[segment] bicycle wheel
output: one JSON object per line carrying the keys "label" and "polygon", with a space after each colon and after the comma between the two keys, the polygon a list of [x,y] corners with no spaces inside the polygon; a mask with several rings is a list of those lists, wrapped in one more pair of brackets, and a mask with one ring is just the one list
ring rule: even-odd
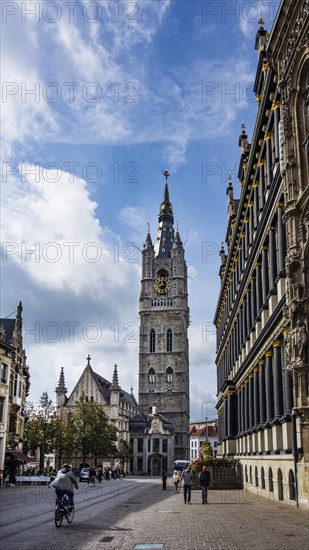
{"label": "bicycle wheel", "polygon": [[55,514],[55,524],[57,528],[60,528],[62,524],[63,520],[63,514],[61,510],[60,509],[56,509]]}
{"label": "bicycle wheel", "polygon": [[69,524],[72,523],[72,522],[74,518],[74,508],[71,508],[67,509],[66,513],[66,517],[67,521]]}

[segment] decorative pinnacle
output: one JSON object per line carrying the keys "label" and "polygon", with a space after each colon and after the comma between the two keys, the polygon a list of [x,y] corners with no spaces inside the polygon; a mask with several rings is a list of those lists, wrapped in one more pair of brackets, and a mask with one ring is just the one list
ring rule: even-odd
{"label": "decorative pinnacle", "polygon": [[166,181],[166,185],[168,181],[168,177],[170,177],[170,175],[168,171],[168,170],[163,171],[162,169],[162,173],[164,176]]}
{"label": "decorative pinnacle", "polygon": [[264,21],[262,16],[261,16],[258,21],[258,22],[261,28],[264,24]]}
{"label": "decorative pinnacle", "polygon": [[112,385],[116,388],[120,388],[119,387],[118,377],[117,364],[115,364],[114,369]]}
{"label": "decorative pinnacle", "polygon": [[244,122],[244,120],[241,124],[242,133],[245,133],[246,129],[246,127]]}
{"label": "decorative pinnacle", "polygon": [[233,186],[232,185],[232,176],[230,171],[228,174],[228,179],[229,187]]}
{"label": "decorative pinnacle", "polygon": [[150,233],[150,226],[149,222],[147,222],[148,232],[149,235]]}
{"label": "decorative pinnacle", "polygon": [[87,361],[87,365],[89,365],[90,367],[90,362],[91,358],[89,354],[88,353]]}

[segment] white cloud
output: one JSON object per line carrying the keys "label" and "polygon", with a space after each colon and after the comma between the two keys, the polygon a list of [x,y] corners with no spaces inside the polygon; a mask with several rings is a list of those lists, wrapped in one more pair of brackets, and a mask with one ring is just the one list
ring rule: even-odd
{"label": "white cloud", "polygon": [[[11,44],[11,49],[8,53],[5,77],[7,82],[16,82],[17,92],[7,98],[3,137],[6,145],[6,155],[16,155],[19,163],[19,147],[29,151],[36,141],[41,144],[55,142],[94,144],[133,144],[160,143],[163,149],[163,157],[173,171],[186,162],[188,146],[196,141],[204,141],[226,134],[240,109],[251,106],[248,100],[248,88],[253,81],[253,75],[249,64],[231,56],[220,62],[205,61],[199,58],[184,66],[175,66],[172,72],[155,71],[144,56],[150,42],[166,16],[171,2],[139,2],[141,19],[138,24],[116,24],[108,18],[90,25],[77,18],[71,23],[64,17],[53,25],[45,23],[20,25],[13,29],[21,32],[22,38],[26,43],[30,42],[33,53],[31,61],[17,55],[23,46],[21,40]],[[22,81],[28,90],[36,86],[38,98],[28,94],[23,102]],[[136,61],[136,48],[140,48],[143,43],[138,65]],[[106,3],[102,3],[102,10],[110,10]],[[46,63],[47,56],[52,56],[53,63]],[[5,30],[9,34],[12,29],[9,23]]]}
{"label": "white cloud", "polygon": [[[16,176],[10,178],[4,193],[5,207],[3,211],[3,242],[15,244],[6,245],[7,252],[15,250],[14,254],[8,254],[8,259],[16,263],[18,267],[29,274],[39,287],[71,292],[75,295],[87,294],[103,302],[107,299],[106,292],[110,293],[107,300],[117,302],[117,293],[124,290],[132,279],[138,283],[138,266],[119,261],[111,247],[113,243],[108,232],[100,224],[96,214],[97,204],[90,199],[85,181],[76,177],[71,181],[71,175],[65,172],[53,170],[42,170],[38,167],[28,166],[27,171],[35,170],[34,174],[28,174],[26,182]],[[37,252],[32,254],[25,250]]]}
{"label": "white cloud", "polygon": [[258,23],[259,18],[262,17],[264,21],[263,27],[270,32],[281,0],[269,2],[247,2],[246,0],[242,0],[240,7],[240,19],[239,24],[242,32],[246,38],[253,40],[257,31],[259,26]]}
{"label": "white cloud", "polygon": [[146,215],[145,211],[142,208],[130,206],[125,206],[119,211],[118,215],[118,219],[123,223],[131,227],[136,230],[144,229],[143,233],[145,233],[145,229],[146,227],[145,223]]}

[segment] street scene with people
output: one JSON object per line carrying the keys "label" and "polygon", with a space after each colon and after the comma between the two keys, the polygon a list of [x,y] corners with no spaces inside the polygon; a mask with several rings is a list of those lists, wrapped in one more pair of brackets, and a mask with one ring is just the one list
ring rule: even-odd
{"label": "street scene with people", "polygon": [[309,544],[309,233],[309,0],[213,0],[37,0],[0,1],[3,124],[1,176],[0,449],[0,549],[29,550],[216,550],[304,550]]}

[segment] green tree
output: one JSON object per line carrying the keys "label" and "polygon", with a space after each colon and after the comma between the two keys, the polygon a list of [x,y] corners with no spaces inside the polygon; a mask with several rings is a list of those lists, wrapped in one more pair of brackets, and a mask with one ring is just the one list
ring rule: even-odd
{"label": "green tree", "polygon": [[110,422],[102,407],[92,401],[87,401],[83,393],[75,406],[73,414],[74,440],[74,454],[82,456],[84,465],[87,457],[91,455],[94,456],[96,465],[98,456],[112,456],[116,453],[117,430],[115,426]]}
{"label": "green tree", "polygon": [[52,415],[54,411],[54,406],[52,402],[49,398],[47,392],[43,392],[43,393],[38,404],[34,404],[33,402],[28,402],[25,408],[25,414],[28,419],[26,423],[24,449],[28,453],[34,454],[39,446],[40,449],[40,470],[44,471],[44,454],[53,451]]}
{"label": "green tree", "polygon": [[122,467],[123,468],[126,462],[130,461],[131,458],[133,454],[133,451],[132,444],[123,439],[121,439],[118,444],[118,447],[114,458],[118,458]]}
{"label": "green tree", "polygon": [[51,426],[52,438],[53,450],[55,454],[58,468],[60,468],[62,464],[63,457],[72,457],[74,453],[74,425],[73,416],[72,412],[64,414],[62,410],[57,414],[56,411],[52,417]]}
{"label": "green tree", "polygon": [[210,442],[208,441],[203,441],[200,448],[201,459],[205,462],[211,459],[213,453],[212,452],[212,447]]}

